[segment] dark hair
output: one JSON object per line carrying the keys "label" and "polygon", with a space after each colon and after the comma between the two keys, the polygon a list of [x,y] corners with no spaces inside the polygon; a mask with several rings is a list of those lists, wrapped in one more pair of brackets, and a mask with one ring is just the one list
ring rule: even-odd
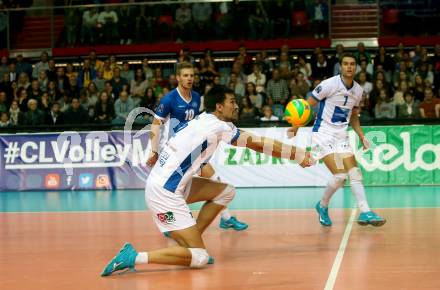
{"label": "dark hair", "polygon": [[349,58],[353,58],[355,61],[355,65],[357,62],[356,57],[354,56],[355,55],[349,52],[345,52],[340,56],[339,60],[339,64],[342,65],[342,63],[343,59],[348,57]]}
{"label": "dark hair", "polygon": [[176,71],[176,75],[180,75],[181,70],[186,69],[192,69],[194,68],[192,64],[188,62],[182,62],[178,64],[177,67]]}
{"label": "dark hair", "polygon": [[211,113],[209,112],[214,112],[216,109],[216,104],[223,104],[226,98],[226,94],[230,94],[234,95],[234,91],[222,85],[221,86],[219,85],[220,86],[215,86],[208,91],[204,98],[204,107],[206,112]]}

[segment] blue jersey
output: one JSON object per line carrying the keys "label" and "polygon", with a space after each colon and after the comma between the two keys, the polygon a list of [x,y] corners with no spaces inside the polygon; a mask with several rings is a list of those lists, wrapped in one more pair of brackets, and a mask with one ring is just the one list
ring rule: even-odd
{"label": "blue jersey", "polygon": [[165,122],[169,119],[173,121],[171,125],[172,125],[174,132],[178,131],[178,128],[191,120],[196,116],[200,114],[201,96],[196,92],[191,90],[191,100],[187,101],[180,93],[177,88],[171,91],[161,99],[155,113],[155,117]]}

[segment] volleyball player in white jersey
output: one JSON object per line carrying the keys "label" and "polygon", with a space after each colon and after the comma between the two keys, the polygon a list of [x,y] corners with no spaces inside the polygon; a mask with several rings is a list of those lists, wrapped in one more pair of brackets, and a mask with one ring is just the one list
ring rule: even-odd
{"label": "volleyball player in white jersey", "polygon": [[[145,194],[147,202],[156,224],[162,232],[168,231],[178,244],[177,246],[146,252],[137,252],[131,244],[127,243],[105,268],[101,275],[107,276],[116,271],[126,269],[134,269],[135,264],[155,263],[160,264],[181,265],[199,268],[204,266],[208,263],[209,257],[202,238],[202,233],[218,214],[233,198],[235,194],[235,188],[228,184],[194,176],[198,169],[208,162],[221,141],[230,143],[237,146],[245,147],[277,157],[281,157],[296,160],[304,167],[312,165],[310,154],[289,145],[264,137],[259,137],[237,129],[232,122],[238,120],[238,107],[233,91],[225,87],[215,87],[209,91],[204,100],[204,106],[206,111],[185,125],[170,139],[165,147],[160,153],[158,161],[152,169],[146,184]],[[206,200],[195,221],[187,204]]]}
{"label": "volleyball player in white jersey", "polygon": [[[176,74],[178,82],[178,87],[166,95],[161,99],[155,114],[153,123],[151,129],[151,136],[150,140],[151,148],[151,152],[147,164],[151,167],[156,163],[162,146],[174,132],[178,128],[191,120],[200,113],[199,110],[201,103],[201,98],[199,94],[192,90],[194,75],[194,70],[191,63],[184,62],[178,64]],[[247,224],[238,220],[234,215],[233,217],[226,207],[221,213],[220,228],[227,229],[232,228],[238,231],[244,230],[248,228]],[[216,181],[221,181],[219,176],[210,164],[206,164],[198,173],[203,177],[210,178]],[[159,137],[162,131],[164,135],[159,142]],[[163,122],[165,129],[161,130]]]}
{"label": "volleyball player in white jersey", "polygon": [[[322,160],[333,175],[326,188],[322,198],[315,207],[319,215],[319,222],[325,226],[331,226],[332,222],[328,214],[328,206],[331,198],[335,192],[345,184],[345,180],[349,178],[352,191],[356,198],[361,212],[357,220],[359,224],[364,225],[370,224],[374,226],[381,226],[387,221],[372,211],[368,205],[362,180],[362,174],[358,166],[352,149],[349,143],[347,130],[349,123],[360,138],[364,149],[368,149],[370,145],[364,134],[359,122],[359,105],[362,98],[363,88],[353,79],[356,68],[356,59],[351,53],[345,53],[340,57],[341,74],[322,81],[314,90],[311,97],[307,100],[311,106],[318,106],[318,113],[312,131],[312,155],[315,160]],[[298,128],[294,127],[288,130],[294,134]]]}

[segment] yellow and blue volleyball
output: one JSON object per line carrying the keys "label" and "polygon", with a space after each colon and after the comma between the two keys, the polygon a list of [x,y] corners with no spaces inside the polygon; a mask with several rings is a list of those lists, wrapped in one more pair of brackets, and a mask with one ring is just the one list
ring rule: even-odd
{"label": "yellow and blue volleyball", "polygon": [[295,126],[299,127],[307,125],[313,118],[313,111],[310,105],[306,100],[302,99],[294,99],[287,104],[284,115],[287,122]]}

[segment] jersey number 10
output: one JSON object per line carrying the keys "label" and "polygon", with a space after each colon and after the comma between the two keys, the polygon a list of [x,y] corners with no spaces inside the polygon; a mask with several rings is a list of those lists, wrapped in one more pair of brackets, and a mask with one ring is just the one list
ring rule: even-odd
{"label": "jersey number 10", "polygon": [[191,110],[186,110],[185,113],[185,120],[192,120],[194,117],[194,110],[190,109]]}

